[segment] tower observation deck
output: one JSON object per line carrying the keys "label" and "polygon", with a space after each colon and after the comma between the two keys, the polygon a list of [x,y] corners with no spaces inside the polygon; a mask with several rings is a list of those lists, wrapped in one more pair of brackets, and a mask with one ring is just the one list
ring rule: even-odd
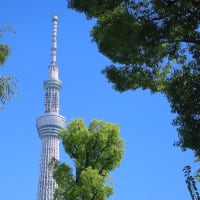
{"label": "tower observation deck", "polygon": [[37,200],[53,200],[54,192],[56,188],[56,183],[52,176],[52,171],[49,166],[49,164],[53,158],[59,159],[59,143],[58,132],[66,127],[66,120],[63,116],[59,114],[59,92],[62,86],[61,80],[60,82],[59,77],[58,67],[56,63],[57,38],[57,32],[58,16],[53,14],[52,20],[53,24],[52,37],[51,60],[51,64],[49,65],[48,72],[48,78],[44,83],[45,99],[44,97],[45,112],[42,116],[38,117],[36,121],[36,125],[40,138],[42,142],[41,159],[40,164],[40,171],[38,187]]}

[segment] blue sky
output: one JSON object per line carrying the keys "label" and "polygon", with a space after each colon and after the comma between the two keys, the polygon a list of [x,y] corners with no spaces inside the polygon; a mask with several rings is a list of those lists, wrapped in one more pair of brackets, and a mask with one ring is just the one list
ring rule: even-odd
{"label": "blue sky", "polygon": [[[0,199],[9,200],[13,199],[20,200],[36,200],[41,144],[35,125],[36,118],[44,113],[44,99],[43,82],[47,77],[48,67],[50,60],[52,21],[52,14],[59,14],[57,62],[60,70],[60,78],[64,84],[61,93],[61,114],[65,116],[68,122],[75,118],[83,118],[88,125],[92,118],[120,124],[121,135],[125,142],[125,154],[120,167],[111,174],[115,193],[109,200],[145,200],[149,199],[158,200],[190,200],[182,170],[188,164],[194,166],[193,152],[183,152],[178,148],[173,147],[173,143],[177,138],[177,131],[170,123],[174,117],[164,96],[159,94],[151,95],[149,91],[130,91],[121,94],[113,90],[111,85],[101,73],[104,66],[111,64],[109,60],[99,53],[95,43],[91,43],[90,31],[94,21],[87,21],[84,15],[68,9],[65,1],[47,0],[28,1],[24,0],[15,1],[11,0],[1,2],[0,13],[0,27],[11,25],[16,33],[6,33],[0,42],[4,42],[12,47],[12,52],[4,67],[0,69],[0,73],[6,75],[15,75],[18,80],[18,96],[8,103],[0,113],[1,128],[0,155],[1,160],[0,169]],[[61,160],[71,163],[61,147]]]}

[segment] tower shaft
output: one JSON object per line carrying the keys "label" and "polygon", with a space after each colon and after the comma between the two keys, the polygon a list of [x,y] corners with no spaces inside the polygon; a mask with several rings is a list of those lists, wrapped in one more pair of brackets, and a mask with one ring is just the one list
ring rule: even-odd
{"label": "tower shaft", "polygon": [[41,155],[40,172],[39,182],[38,189],[38,193],[37,200],[53,200],[53,196],[55,191],[56,185],[56,183],[52,176],[52,170],[49,166],[49,164],[51,161],[53,157],[57,159],[59,159],[59,140],[57,136],[44,136],[42,139],[42,151]]}
{"label": "tower shaft", "polygon": [[53,23],[51,57],[51,63],[48,69],[48,79],[44,83],[45,97],[44,101],[45,107],[45,114],[37,118],[36,122],[36,126],[40,137],[42,142],[42,146],[40,166],[40,173],[39,178],[38,189],[37,200],[53,200],[54,194],[56,187],[56,183],[53,177],[53,172],[49,164],[53,158],[59,160],[59,143],[58,132],[66,127],[66,119],[59,114],[59,92],[61,88],[61,82],[59,79],[58,68],[56,64],[57,35],[57,30],[58,16],[53,14]]}

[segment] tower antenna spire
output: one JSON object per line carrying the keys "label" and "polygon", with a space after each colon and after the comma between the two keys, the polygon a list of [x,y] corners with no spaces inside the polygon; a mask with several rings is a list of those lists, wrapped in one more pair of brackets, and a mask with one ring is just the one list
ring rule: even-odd
{"label": "tower antenna spire", "polygon": [[53,25],[52,34],[52,41],[51,56],[51,65],[56,65],[56,58],[57,42],[57,31],[58,21],[58,17],[55,13],[52,18]]}

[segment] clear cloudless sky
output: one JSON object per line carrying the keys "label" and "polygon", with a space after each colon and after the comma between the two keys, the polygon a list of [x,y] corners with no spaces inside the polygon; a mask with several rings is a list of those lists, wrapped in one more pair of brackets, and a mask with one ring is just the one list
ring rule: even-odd
{"label": "clear cloudless sky", "polygon": [[[177,133],[171,122],[175,115],[171,114],[169,105],[165,97],[160,94],[151,95],[149,91],[128,91],[121,94],[113,90],[111,85],[101,73],[102,69],[112,62],[99,53],[96,44],[91,41],[90,31],[94,21],[87,21],[85,16],[67,8],[65,0],[36,0],[32,1],[22,0],[15,1],[11,0],[1,1],[0,12],[0,27],[11,26],[16,33],[8,32],[0,39],[1,43],[6,43],[12,47],[11,54],[0,73],[6,75],[13,75],[17,77],[18,96],[13,98],[0,113],[0,188],[0,200],[36,200],[40,160],[41,142],[35,126],[36,118],[44,113],[44,98],[43,81],[46,80],[50,62],[52,27],[52,14],[59,14],[57,61],[63,86],[60,105],[61,114],[65,116],[68,122],[75,118],[83,118],[88,125],[93,118],[119,124],[121,136],[125,142],[125,153],[120,166],[111,175],[115,193],[109,200],[150,200],[189,200],[190,196],[185,183],[184,174],[182,170],[184,166],[191,165],[195,167],[192,151],[182,152],[179,148],[173,147],[173,142],[177,140]],[[71,164],[70,160],[66,155],[61,147],[61,160]]]}

